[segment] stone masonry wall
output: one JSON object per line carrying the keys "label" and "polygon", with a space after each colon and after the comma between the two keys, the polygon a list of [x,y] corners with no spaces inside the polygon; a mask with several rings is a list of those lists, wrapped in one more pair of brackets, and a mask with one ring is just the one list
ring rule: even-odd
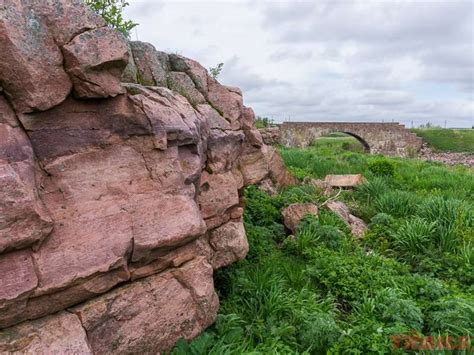
{"label": "stone masonry wall", "polygon": [[264,129],[261,133],[266,144],[273,144],[276,142],[288,147],[307,147],[317,138],[335,132],[344,132],[357,138],[366,148],[371,154],[382,154],[400,156],[407,156],[415,154],[421,149],[422,140],[399,123],[395,123],[333,122],[286,122],[278,126],[278,131],[274,128]]}

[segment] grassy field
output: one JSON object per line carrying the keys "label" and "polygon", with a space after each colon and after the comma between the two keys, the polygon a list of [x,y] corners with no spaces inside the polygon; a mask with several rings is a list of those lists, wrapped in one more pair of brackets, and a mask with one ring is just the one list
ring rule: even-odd
{"label": "grassy field", "polygon": [[412,129],[412,131],[422,138],[436,151],[466,152],[474,153],[474,129],[453,129],[431,128],[428,129]]}
{"label": "grassy field", "polygon": [[310,149],[280,149],[288,167],[300,178],[307,176],[321,178],[330,173],[363,173],[369,181],[358,189],[342,193],[342,198],[354,213],[369,223],[369,230],[360,242],[351,237],[347,226],[335,215],[321,208],[317,219],[306,217],[299,227],[295,238],[288,237],[281,220],[281,209],[293,202],[314,202],[319,204],[326,199],[318,190],[305,186],[291,187],[272,197],[250,185],[245,192],[246,206],[244,219],[251,250],[246,259],[216,273],[215,283],[221,302],[217,323],[190,344],[181,339],[173,354],[339,354],[398,353],[393,348],[391,337],[403,335],[430,336],[452,336],[455,341],[460,336],[474,336],[474,171],[462,167],[450,168],[439,164],[406,159],[376,157],[347,150],[346,140],[319,141]]}

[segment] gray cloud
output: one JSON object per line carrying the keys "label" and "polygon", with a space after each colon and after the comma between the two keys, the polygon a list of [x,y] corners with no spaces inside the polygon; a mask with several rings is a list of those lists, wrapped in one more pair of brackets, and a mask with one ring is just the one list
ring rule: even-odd
{"label": "gray cloud", "polygon": [[150,41],[159,49],[177,52],[195,59],[208,67],[224,61],[224,69],[219,80],[228,85],[240,86],[244,92],[245,104],[253,106],[258,115],[273,116],[277,121],[289,118],[293,120],[386,121],[397,120],[407,124],[432,122],[442,124],[446,119],[451,126],[472,126],[474,122],[474,1],[407,1],[403,0],[357,1],[342,0],[277,2],[273,1],[172,1],[136,0],[131,6],[128,15],[141,25],[137,30],[141,40]]}

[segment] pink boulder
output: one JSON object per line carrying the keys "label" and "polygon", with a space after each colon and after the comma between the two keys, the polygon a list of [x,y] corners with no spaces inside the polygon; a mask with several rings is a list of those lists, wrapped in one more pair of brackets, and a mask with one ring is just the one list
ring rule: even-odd
{"label": "pink boulder", "polygon": [[47,25],[44,17],[35,7],[35,1],[4,0],[1,5],[0,20],[0,84],[9,98],[17,112],[28,112],[48,109],[62,102],[71,90],[71,82],[63,67],[63,58],[54,38]]}
{"label": "pink boulder", "polygon": [[102,27],[77,35],[73,40],[63,47],[63,51],[66,71],[70,75],[74,88],[75,95],[82,98],[96,98],[114,96],[125,92],[120,83],[120,79],[123,71],[127,65],[128,61],[128,50],[125,38],[117,31],[108,27]]}
{"label": "pink boulder", "polygon": [[295,234],[298,225],[303,218],[307,215],[312,215],[318,217],[318,208],[315,204],[309,203],[304,203],[302,204],[296,203],[294,204],[290,204],[289,206],[282,210],[283,221],[285,226]]}
{"label": "pink boulder", "polygon": [[249,248],[248,242],[245,234],[245,230],[242,221],[237,222],[231,221],[215,229],[210,233],[209,242],[213,250],[212,257],[212,263],[214,270],[228,265],[242,259],[247,255]]}

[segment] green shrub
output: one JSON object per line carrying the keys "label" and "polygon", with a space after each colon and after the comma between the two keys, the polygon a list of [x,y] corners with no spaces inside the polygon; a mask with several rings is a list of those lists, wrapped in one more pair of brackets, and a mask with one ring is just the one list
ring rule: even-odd
{"label": "green shrub", "polygon": [[367,255],[364,250],[358,248],[349,253],[345,250],[335,252],[323,247],[318,247],[306,252],[308,260],[308,266],[306,272],[311,279],[322,287],[326,292],[330,292],[339,299],[343,299],[349,302],[359,300],[365,294],[366,290],[375,290],[393,285],[393,278],[400,274],[408,274],[408,269],[403,265],[391,259],[384,258],[377,254]]}
{"label": "green shrub", "polygon": [[407,259],[412,259],[409,261],[417,261],[420,254],[425,254],[430,248],[432,246],[435,228],[435,223],[427,221],[419,217],[414,217],[403,222],[398,229],[393,233],[394,245],[399,254],[403,256]]}
{"label": "green shrub", "polygon": [[394,190],[396,191],[390,191],[378,196],[375,200],[375,209],[380,213],[384,213],[389,214],[395,217],[407,217],[412,215],[416,212],[417,208],[418,198],[414,194],[404,191]]}
{"label": "green shrub", "polygon": [[393,224],[395,220],[394,219],[391,215],[384,213],[377,213],[371,220],[369,225],[370,227],[379,226],[389,227]]}
{"label": "green shrub", "polygon": [[344,233],[336,227],[331,225],[321,225],[318,219],[314,216],[307,215],[299,224],[296,235],[294,239],[290,239],[285,242],[285,246],[288,251],[296,253],[301,256],[305,254],[309,250],[320,245],[323,245],[331,249],[337,249],[340,247]]}
{"label": "green shrub", "polygon": [[362,302],[358,302],[355,307],[356,311],[361,318],[373,318],[384,323],[389,326],[400,325],[405,326],[407,329],[421,331],[423,323],[423,316],[421,311],[413,301],[404,297],[399,290],[391,288],[384,288],[376,291],[374,297],[366,296],[362,297]]}
{"label": "green shrub", "polygon": [[368,165],[369,169],[374,175],[379,176],[386,176],[391,177],[394,175],[395,171],[395,164],[390,160],[386,158],[381,157],[373,160],[369,161]]}
{"label": "green shrub", "polygon": [[370,204],[379,196],[384,193],[388,191],[388,181],[384,178],[376,177],[371,179],[365,183],[357,187],[355,195],[358,198],[366,204]]}
{"label": "green shrub", "polygon": [[435,243],[440,250],[446,252],[453,252],[461,247],[463,241],[474,240],[474,216],[471,209],[468,208],[464,202],[456,199],[437,197],[425,199],[418,209],[418,215],[435,224],[435,235],[436,239]]}
{"label": "green shrub", "polygon": [[124,0],[85,0],[85,3],[94,11],[102,17],[109,26],[116,29],[129,39],[130,35],[130,31],[138,25],[130,20],[125,20],[122,14],[125,7],[129,6],[128,2]]}
{"label": "green shrub", "polygon": [[428,315],[428,322],[429,330],[433,333],[445,334],[447,333],[459,336],[474,335],[474,301],[457,297],[438,301],[433,305],[433,309]]}
{"label": "green shrub", "polygon": [[281,215],[280,211],[281,205],[281,200],[276,199],[254,186],[249,186],[244,193],[244,197],[246,202],[245,211],[246,212],[244,217],[246,222],[262,226],[269,226],[281,221]]}

